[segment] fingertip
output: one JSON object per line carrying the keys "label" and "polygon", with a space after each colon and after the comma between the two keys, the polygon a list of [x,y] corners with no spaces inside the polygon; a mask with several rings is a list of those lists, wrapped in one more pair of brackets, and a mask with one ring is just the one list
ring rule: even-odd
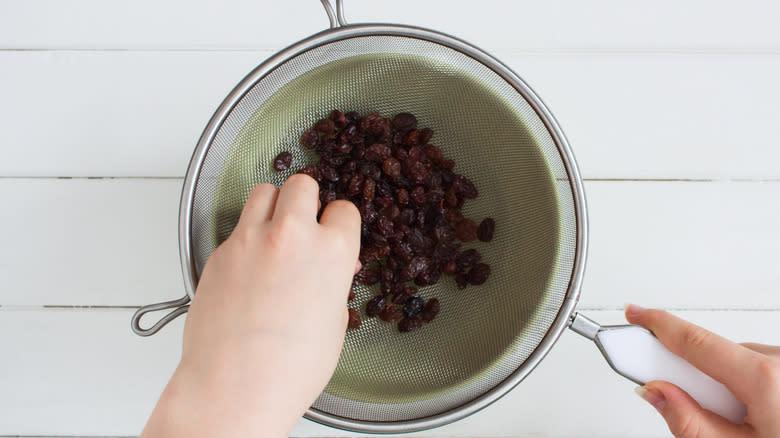
{"label": "fingertip", "polygon": [[336,208],[343,209],[351,215],[356,219],[360,219],[360,213],[357,207],[353,202],[346,200],[340,199],[342,200],[336,200],[329,203],[325,208],[332,207]]}
{"label": "fingertip", "polygon": [[625,316],[628,321],[632,323],[639,320],[639,318],[645,309],[638,305],[630,303],[625,303],[624,308]]}
{"label": "fingertip", "polygon": [[348,229],[350,231],[359,232],[361,220],[360,214],[358,209],[352,202],[345,200],[336,200],[327,204],[324,209],[320,220],[321,224],[328,226],[336,226]]}
{"label": "fingertip", "polygon": [[640,386],[634,388],[636,394],[653,406],[659,413],[662,413],[666,403],[666,399],[663,392],[649,384],[648,385]]}
{"label": "fingertip", "polygon": [[319,186],[316,180],[310,176],[302,173],[297,173],[288,177],[283,185],[292,184],[315,184],[319,189]]}

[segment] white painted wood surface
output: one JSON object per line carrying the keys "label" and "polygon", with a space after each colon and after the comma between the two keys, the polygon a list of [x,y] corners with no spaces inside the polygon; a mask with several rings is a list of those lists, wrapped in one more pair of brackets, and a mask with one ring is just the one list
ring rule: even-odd
{"label": "white painted wood surface", "polygon": [[[580,304],[591,309],[618,308],[631,299],[655,306],[704,309],[780,309],[780,274],[777,248],[780,241],[780,194],[780,182],[695,182],[586,181],[592,244]],[[0,264],[4,287],[0,292],[1,305],[31,306],[62,305],[134,306],[183,296],[177,241],[179,179],[12,179],[0,179],[0,195],[11,214],[0,216],[0,229],[15,230],[4,236],[6,246],[17,250],[0,252]],[[47,275],[38,275],[43,266]]]}
{"label": "white painted wood surface", "polygon": [[[585,178],[780,179],[780,148],[776,147],[780,132],[780,86],[780,56],[773,54],[646,54],[521,52],[502,50],[494,53],[516,71],[543,97],[561,123],[574,149]],[[0,133],[2,144],[27,146],[10,149],[0,164],[0,174],[18,176],[182,176],[201,131],[222,99],[247,72],[274,52],[270,51],[50,51],[0,52],[0,65],[7,80],[0,82],[5,128]]]}
{"label": "white painted wood surface", "polygon": [[[0,200],[0,246],[0,435],[137,435],[176,362],[180,350],[181,319],[152,338],[136,338],[128,329],[133,307],[182,295],[176,232],[180,182],[198,135],[223,97],[249,70],[277,50],[326,26],[325,16],[316,0],[254,1],[29,1],[0,0]],[[591,249],[580,308],[603,323],[621,322],[620,308],[626,300],[667,308],[735,339],[780,344],[776,326],[780,319],[780,230],[780,85],[780,3],[774,1],[698,0],[683,2],[556,1],[548,2],[409,0],[362,2],[345,0],[349,21],[406,22],[452,33],[488,50],[519,73],[548,103],[571,141],[585,177],[591,220]],[[470,418],[419,436],[592,437],[662,437],[668,434],[658,416],[631,392],[632,384],[613,374],[591,344],[568,332],[539,368],[506,398]],[[294,433],[299,436],[353,436],[301,420]]]}
{"label": "white painted wood surface", "polygon": [[[134,435],[139,432],[178,360],[183,320],[178,320],[157,335],[141,339],[128,331],[128,321],[133,311],[125,309],[67,309],[27,310],[1,309],[0,328],[4,359],[0,364],[0,385],[4,396],[0,398],[0,429],[3,433],[29,435]],[[433,437],[512,437],[551,436],[555,437],[646,438],[665,436],[665,427],[652,408],[633,394],[634,384],[614,373],[592,343],[568,330],[547,357],[529,377],[497,403],[462,421],[417,435]],[[714,329],[738,341],[777,342],[776,312],[682,311],[678,315]],[[295,436],[356,436],[302,420],[293,432]],[[588,311],[587,316],[606,324],[621,323],[622,311]],[[293,380],[296,376],[279,376]]]}

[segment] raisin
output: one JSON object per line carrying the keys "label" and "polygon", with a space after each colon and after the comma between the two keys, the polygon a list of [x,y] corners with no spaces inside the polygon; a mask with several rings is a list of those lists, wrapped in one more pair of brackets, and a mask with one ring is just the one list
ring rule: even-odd
{"label": "raisin", "polygon": [[352,308],[348,308],[348,328],[355,329],[359,328],[362,322],[359,314],[356,310]]}
{"label": "raisin", "polygon": [[419,144],[419,133],[420,132],[415,129],[409,132],[406,137],[404,141],[404,144],[409,145],[407,146]]}
{"label": "raisin", "polygon": [[382,295],[378,295],[373,298],[367,303],[366,308],[366,315],[370,317],[374,317],[378,315],[385,310],[386,306],[386,298]]}
{"label": "raisin", "polygon": [[411,280],[415,278],[422,272],[428,269],[430,264],[430,260],[426,257],[422,256],[414,256],[410,261],[402,270],[399,278],[403,281]]}
{"label": "raisin", "polygon": [[440,301],[436,298],[431,298],[425,305],[420,315],[421,320],[424,322],[429,322],[434,319],[440,310]]}
{"label": "raisin", "polygon": [[443,265],[442,270],[443,273],[449,275],[454,275],[457,271],[457,266],[455,261],[449,261]]}
{"label": "raisin", "polygon": [[273,165],[274,169],[281,172],[287,170],[290,166],[292,162],[292,153],[285,151],[279,154],[274,160]]}
{"label": "raisin", "polygon": [[[481,256],[475,249],[460,250],[461,242],[492,240],[495,229],[495,220],[486,217],[479,225],[461,213],[466,201],[478,196],[475,184],[465,176],[452,171],[455,162],[446,158],[442,147],[430,143],[434,133],[430,128],[418,126],[417,118],[411,113],[400,113],[388,119],[375,112],[362,117],[357,111],[344,112],[334,109],[327,117],[317,121],[299,139],[305,149],[313,149],[319,156],[319,163],[299,170],[319,182],[319,196],[323,207],[337,199],[349,200],[357,206],[361,217],[361,244],[359,258],[364,267],[354,275],[348,301],[355,300],[355,286],[362,285],[376,287],[381,293],[366,303],[366,315],[392,322],[400,320],[397,328],[403,332],[413,330],[434,319],[441,308],[438,299],[432,298],[425,302],[412,285],[425,286],[437,283],[442,274],[452,275],[458,287],[483,284],[489,276],[490,266],[480,262]],[[286,151],[274,160],[274,169],[289,170],[293,155]],[[350,327],[360,326],[360,313],[350,308]]]}
{"label": "raisin", "polygon": [[317,132],[312,130],[307,130],[309,131],[305,131],[301,138],[301,143],[305,148],[310,149],[315,149],[318,144],[319,140],[319,136]]}
{"label": "raisin", "polygon": [[337,195],[335,191],[328,189],[324,189],[320,190],[320,199],[322,206],[323,207],[324,207],[331,202],[336,200],[337,199]]}
{"label": "raisin", "polygon": [[417,128],[417,120],[415,116],[409,113],[399,113],[392,119],[392,124],[395,129],[399,131],[409,131]]}
{"label": "raisin", "polygon": [[362,195],[365,200],[370,201],[374,199],[375,195],[376,184],[374,180],[370,178],[366,178],[364,182],[362,191]]}
{"label": "raisin", "polygon": [[431,140],[433,133],[432,129],[426,127],[421,130],[420,131],[419,136],[419,140],[421,144],[426,144]]}
{"label": "raisin", "polygon": [[401,164],[396,158],[390,157],[383,161],[382,168],[384,173],[393,179],[397,179],[400,175],[401,171]]}
{"label": "raisin", "polygon": [[397,201],[399,205],[403,206],[407,204],[409,200],[409,193],[406,189],[402,188],[398,190],[397,197]]}
{"label": "raisin", "polygon": [[478,227],[475,222],[471,220],[466,218],[461,221],[455,225],[455,231],[457,236],[461,241],[465,242],[469,242],[477,240],[477,235]]}
{"label": "raisin", "polygon": [[340,142],[340,143],[335,144],[334,149],[340,153],[344,154],[348,154],[353,149],[353,145],[347,142]]}
{"label": "raisin", "polygon": [[307,175],[311,177],[317,181],[320,182],[322,181],[322,178],[318,168],[314,166],[307,166],[300,170],[298,173]]}
{"label": "raisin", "polygon": [[422,326],[422,322],[419,318],[413,317],[406,317],[399,322],[398,327],[399,332],[408,332],[419,328]]}
{"label": "raisin", "polygon": [[401,304],[401,305],[405,303],[410,299],[410,295],[404,292],[400,292],[400,293],[395,294],[392,301],[395,304]]}
{"label": "raisin", "polygon": [[455,276],[455,280],[457,285],[459,289],[464,289],[468,284],[468,277],[466,273],[462,272],[458,272]]}
{"label": "raisin", "polygon": [[369,266],[365,266],[353,277],[353,281],[357,284],[361,284],[369,286],[373,285],[380,281],[381,277],[381,273],[380,268],[376,265],[371,265]]}
{"label": "raisin", "polygon": [[464,198],[468,199],[472,199],[478,197],[478,193],[476,188],[472,182],[462,175],[458,175],[453,179],[452,186],[457,194]]}
{"label": "raisin", "polygon": [[345,114],[346,119],[350,122],[356,122],[360,120],[361,118],[359,113],[354,111],[350,111]]}
{"label": "raisin", "polygon": [[388,158],[390,158],[392,153],[389,147],[383,144],[379,143],[374,143],[366,149],[365,158],[370,161],[377,163],[381,163]]}
{"label": "raisin", "polygon": [[401,318],[403,314],[401,309],[397,307],[387,307],[379,314],[379,318],[387,322],[394,322]]}
{"label": "raisin", "polygon": [[480,285],[485,283],[488,278],[490,274],[490,266],[484,263],[479,263],[470,270],[468,274],[468,282],[473,285]]}
{"label": "raisin", "polygon": [[316,123],[314,128],[315,130],[324,134],[330,134],[334,133],[336,129],[336,125],[332,120],[328,119],[321,119]]}
{"label": "raisin", "polygon": [[423,308],[425,303],[423,299],[416,296],[406,301],[405,306],[404,304],[403,311],[404,315],[408,317],[416,315],[421,312]]}
{"label": "raisin", "polygon": [[421,186],[417,186],[411,191],[410,196],[411,200],[415,202],[418,205],[424,205],[426,200],[425,193],[425,189]]}
{"label": "raisin", "polygon": [[332,167],[326,165],[321,167],[319,169],[323,179],[324,180],[332,182],[336,182],[340,180],[340,176],[336,170]]}
{"label": "raisin", "polygon": [[491,241],[493,237],[495,230],[495,220],[491,218],[485,218],[480,224],[478,228],[477,236],[480,241],[487,242]]}
{"label": "raisin", "polygon": [[330,118],[334,123],[337,128],[343,128],[346,126],[347,122],[346,116],[340,111],[336,109],[335,109],[330,113]]}
{"label": "raisin", "polygon": [[354,196],[360,193],[363,189],[364,177],[359,174],[354,174],[349,180],[348,186],[346,191],[349,196]]}
{"label": "raisin", "polygon": [[472,267],[481,260],[481,254],[475,249],[469,249],[457,255],[455,262],[458,270],[465,270]]}

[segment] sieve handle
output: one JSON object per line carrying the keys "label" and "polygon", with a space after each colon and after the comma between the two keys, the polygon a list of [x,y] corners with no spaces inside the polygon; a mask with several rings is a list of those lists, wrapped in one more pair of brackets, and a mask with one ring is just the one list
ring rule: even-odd
{"label": "sieve handle", "polygon": [[[131,327],[134,333],[140,336],[149,336],[158,332],[161,328],[174,319],[188,311],[190,298],[186,295],[180,299],[159,303],[143,306],[136,311],[132,317],[131,322]],[[147,313],[162,310],[174,308],[175,309],[161,318],[153,325],[149,328],[145,329],[140,326],[140,319]]]}
{"label": "sieve handle", "polygon": [[335,0],[336,5],[335,12],[330,0],[320,0],[324,7],[329,20],[331,29],[338,27],[342,27],[348,25],[344,16],[344,9],[342,0]]}
{"label": "sieve handle", "polygon": [[610,366],[619,374],[641,385],[656,380],[664,380],[676,385],[685,391],[703,407],[735,423],[742,424],[746,415],[746,407],[721,383],[713,379],[680,357],[669,351],[652,333],[640,326],[629,325],[603,326],[578,313],[573,316],[570,328],[585,337],[594,341]]}

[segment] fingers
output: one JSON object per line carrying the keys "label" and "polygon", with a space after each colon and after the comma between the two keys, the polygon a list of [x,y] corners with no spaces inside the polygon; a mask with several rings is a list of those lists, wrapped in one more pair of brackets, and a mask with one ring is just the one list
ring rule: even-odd
{"label": "fingers", "polygon": [[674,316],[664,311],[652,309],[645,309],[631,304],[626,310],[626,317],[629,322],[647,328],[673,353],[683,358],[702,371],[725,385],[744,403],[749,403],[752,394],[760,393],[760,381],[754,378],[757,364],[757,353],[697,326]]}
{"label": "fingers", "polygon": [[671,433],[678,438],[738,438],[748,436],[745,427],[732,423],[713,413],[704,409],[682,389],[670,383],[662,381],[654,381],[636,389],[638,394],[656,408],[663,417],[667,424]]}
{"label": "fingers", "polygon": [[353,203],[343,200],[339,200],[328,203],[325,208],[320,219],[321,225],[330,229],[337,230],[355,241],[359,246],[361,220],[360,213]]}
{"label": "fingers", "polygon": [[758,353],[778,359],[780,359],[780,346],[772,346],[763,344],[755,343],[741,343],[741,345],[749,349]]}
{"label": "fingers", "polygon": [[280,191],[273,216],[273,220],[287,216],[291,216],[303,218],[311,218],[312,221],[316,221],[319,197],[319,188],[317,182],[312,178],[306,175],[300,174],[296,174],[289,177],[282,187]]}
{"label": "fingers", "polygon": [[257,224],[266,221],[270,220],[274,213],[274,209],[279,193],[279,189],[271,184],[260,184],[251,191],[249,196],[240,216],[237,227]]}

